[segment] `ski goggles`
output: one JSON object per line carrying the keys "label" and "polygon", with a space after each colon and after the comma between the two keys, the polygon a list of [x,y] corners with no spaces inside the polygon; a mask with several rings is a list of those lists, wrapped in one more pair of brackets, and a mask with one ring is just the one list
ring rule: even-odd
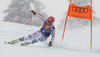
{"label": "ski goggles", "polygon": [[51,25],[53,24],[53,22],[47,21],[48,24]]}

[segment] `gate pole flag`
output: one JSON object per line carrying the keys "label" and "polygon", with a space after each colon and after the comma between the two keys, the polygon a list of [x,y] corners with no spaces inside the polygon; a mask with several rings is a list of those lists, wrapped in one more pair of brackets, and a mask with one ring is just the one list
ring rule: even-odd
{"label": "gate pole flag", "polygon": [[91,5],[83,6],[76,6],[75,4],[71,3],[71,0],[70,1],[70,2],[67,15],[66,18],[66,19],[63,32],[62,39],[63,41],[64,37],[65,31],[67,20],[68,17],[71,17],[83,19],[91,20],[90,24],[91,22],[91,31],[90,35],[91,33],[90,38],[90,49],[92,49],[92,5],[92,0],[91,1],[90,3]]}

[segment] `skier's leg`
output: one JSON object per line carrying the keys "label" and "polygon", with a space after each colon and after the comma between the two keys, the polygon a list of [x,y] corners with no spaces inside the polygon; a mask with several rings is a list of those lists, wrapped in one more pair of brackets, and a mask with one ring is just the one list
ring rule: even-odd
{"label": "skier's leg", "polygon": [[7,44],[12,44],[12,45],[26,40],[34,39],[37,35],[35,34],[39,31],[36,32],[31,34],[27,36],[16,39],[11,41],[7,42]]}
{"label": "skier's leg", "polygon": [[21,42],[21,46],[25,46],[33,43],[36,43],[39,42],[34,39],[32,40],[29,41],[29,40],[22,43]]}
{"label": "skier's leg", "polygon": [[25,46],[31,44],[37,43],[38,42],[42,42],[46,40],[41,36],[38,36],[37,38],[29,40],[23,43],[21,43],[21,46]]}
{"label": "skier's leg", "polygon": [[27,40],[33,39],[34,38],[34,34],[33,33],[25,37],[18,38],[18,41],[16,42],[21,42]]}
{"label": "skier's leg", "polygon": [[42,35],[41,32],[37,32],[37,33],[34,39],[32,39],[23,43],[20,44],[23,46],[35,43],[40,42],[46,41],[47,38]]}
{"label": "skier's leg", "polygon": [[20,42],[27,40],[32,39],[34,34],[31,34],[25,37],[23,37],[10,41],[6,43],[8,44],[12,44],[12,45],[17,43]]}

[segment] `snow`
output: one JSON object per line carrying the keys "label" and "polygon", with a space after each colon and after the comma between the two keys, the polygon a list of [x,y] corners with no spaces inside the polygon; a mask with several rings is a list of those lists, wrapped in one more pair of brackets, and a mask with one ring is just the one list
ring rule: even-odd
{"label": "snow", "polygon": [[[56,32],[56,39],[53,47],[47,47],[47,44],[44,43],[48,43],[49,40],[46,41],[46,42],[43,42],[43,43],[40,42],[32,45],[29,45],[29,46],[20,46],[20,43],[17,44],[16,45],[8,45],[8,44],[4,44],[4,41],[9,41],[21,37],[21,36],[26,36],[26,35],[30,34],[38,30],[38,29],[40,29],[40,27],[34,27],[34,26],[27,26],[28,25],[16,24],[16,23],[10,23],[10,22],[2,22],[0,25],[2,27],[0,28],[0,37],[2,37],[2,39],[0,39],[0,53],[1,54],[0,57],[13,57],[14,56],[14,57],[33,57],[34,56],[34,57],[51,57],[52,56],[52,57],[56,57],[57,56],[57,57],[61,57],[62,56],[62,57],[93,57],[96,56],[96,57],[99,57],[100,56],[100,45],[98,43],[100,43],[99,39],[100,40],[99,37],[100,37],[99,32],[100,30],[99,31],[100,27],[97,26],[95,26],[95,28],[93,29],[94,30],[94,35],[93,35],[93,38],[96,38],[96,39],[93,39],[93,50],[91,50],[89,49],[89,36],[88,35],[89,35],[89,31],[88,31],[89,29],[87,29],[87,27],[86,28],[81,29],[79,31],[78,30],[74,30],[70,32],[70,31],[67,32],[68,33],[68,35],[66,34],[66,36],[63,42],[61,41],[61,35],[62,35],[62,33],[60,33],[61,31],[58,31]],[[83,35],[84,33],[86,36]],[[95,31],[94,29],[96,29]],[[35,28],[33,29],[33,28]],[[76,33],[76,32],[78,32]],[[73,35],[71,36],[71,35]],[[86,34],[87,34],[87,35]],[[80,36],[79,36],[80,35]],[[82,35],[82,36],[81,35]],[[83,36],[83,37],[82,37]]]}
{"label": "snow", "polygon": [[[100,57],[100,34],[99,36],[100,32],[100,24],[96,25],[93,25],[93,48],[94,49],[90,50],[90,26],[89,26],[90,24],[87,26],[83,28],[73,29],[75,30],[69,31],[66,27],[66,31],[64,40],[62,42],[62,34],[63,30],[61,30],[57,29],[57,23],[58,25],[60,21],[60,17],[61,19],[64,13],[65,11],[66,13],[67,8],[65,8],[65,7],[69,7],[64,5],[68,5],[66,0],[62,1],[58,0],[48,0],[48,1],[46,0],[40,1],[45,4],[47,8],[46,11],[48,11],[47,15],[53,15],[57,19],[54,25],[56,26],[56,38],[53,44],[54,44],[53,47],[47,47],[48,42],[50,41],[50,36],[49,38],[46,42],[42,42],[41,44],[41,42],[27,46],[20,46],[20,43],[16,44],[17,45],[12,45],[4,44],[4,41],[10,41],[17,38],[24,36],[26,36],[32,33],[33,33],[41,28],[41,27],[30,26],[28,25],[14,23],[6,22],[2,22],[3,19],[6,14],[3,13],[4,10],[7,9],[7,5],[11,4],[10,3],[10,0],[4,1],[6,0],[0,0],[0,9],[1,7],[0,12],[0,57]],[[95,4],[99,1],[95,0],[97,1],[94,1],[94,5],[96,5],[95,9],[98,17],[99,17],[99,12],[96,11],[99,11],[97,7],[99,5]],[[51,7],[51,5],[55,4],[54,2],[58,3],[57,4]],[[55,13],[59,12],[59,14],[57,14]],[[61,4],[61,5],[59,4],[60,2]],[[63,6],[64,6],[64,7],[60,7]],[[5,3],[6,1],[6,5]],[[54,12],[55,14],[53,14]]]}

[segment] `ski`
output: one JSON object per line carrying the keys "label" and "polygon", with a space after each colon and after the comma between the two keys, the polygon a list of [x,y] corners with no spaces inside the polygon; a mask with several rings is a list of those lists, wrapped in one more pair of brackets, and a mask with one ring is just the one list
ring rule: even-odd
{"label": "ski", "polygon": [[[10,42],[4,41],[5,44],[8,44],[13,45],[19,43],[14,40],[11,41]],[[25,46],[30,44],[29,41],[28,41],[21,43],[20,46]]]}
{"label": "ski", "polygon": [[8,42],[4,41],[5,44],[9,44],[14,45],[12,44],[17,44],[17,40],[18,39],[14,40]]}
{"label": "ski", "polygon": [[8,42],[4,41],[5,44],[8,44],[6,43]]}
{"label": "ski", "polygon": [[21,46],[25,46],[31,44],[27,41],[22,43],[21,42]]}
{"label": "ski", "polygon": [[10,44],[12,43],[8,42],[4,41],[5,44]]}

